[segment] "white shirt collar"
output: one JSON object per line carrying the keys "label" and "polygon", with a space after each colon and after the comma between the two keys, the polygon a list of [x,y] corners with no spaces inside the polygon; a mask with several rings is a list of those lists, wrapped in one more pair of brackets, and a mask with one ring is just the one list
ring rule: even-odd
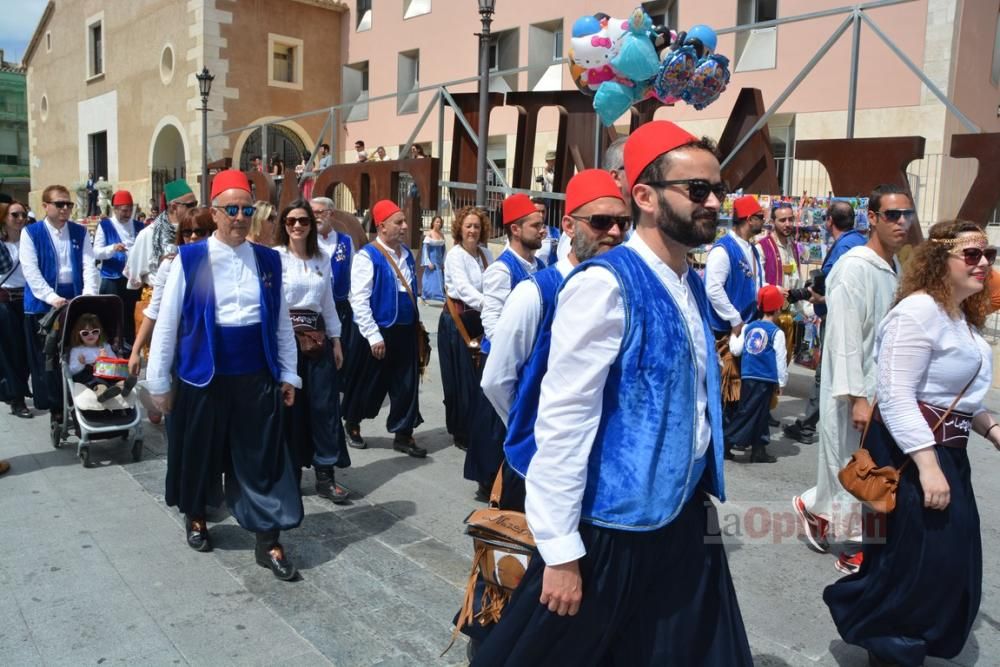
{"label": "white shirt collar", "polygon": [[679,285],[685,284],[687,275],[689,268],[680,276],[656,255],[642,239],[639,234],[633,234],[631,238],[625,242],[626,246],[632,249],[639,254],[642,259],[659,275],[663,277],[669,282]]}
{"label": "white shirt collar", "polygon": [[392,255],[400,259],[406,258],[407,252],[406,244],[400,243],[400,250],[398,253],[394,251],[385,243],[377,235],[375,241],[380,245]]}
{"label": "white shirt collar", "polygon": [[731,237],[735,239],[741,246],[748,249],[750,247],[750,243],[739,236],[734,230],[730,229],[728,233]]}
{"label": "white shirt collar", "polygon": [[50,233],[58,236],[63,234],[65,229],[66,231],[70,223],[68,220],[61,229],[53,226],[47,217],[44,219],[44,223]]}
{"label": "white shirt collar", "polygon": [[563,278],[565,278],[572,272],[575,267],[568,257],[565,257],[557,261],[556,265],[556,269],[559,271]]}
{"label": "white shirt collar", "polygon": [[506,250],[510,250],[511,254],[517,258],[523,266],[530,270],[535,268],[535,263],[534,258],[531,260],[526,260],[522,257],[515,251],[513,249],[508,241],[506,241],[504,249]]}

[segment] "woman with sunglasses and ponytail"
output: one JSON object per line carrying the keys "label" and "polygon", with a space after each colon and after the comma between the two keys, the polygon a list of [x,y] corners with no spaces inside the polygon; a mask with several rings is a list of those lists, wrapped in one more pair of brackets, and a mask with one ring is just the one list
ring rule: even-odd
{"label": "woman with sunglasses and ponytail", "polygon": [[299,198],[281,212],[278,221],[276,250],[280,255],[282,266],[282,287],[295,333],[298,350],[297,370],[303,384],[293,405],[285,408],[284,431],[299,481],[303,467],[315,468],[317,495],[334,503],[346,503],[350,493],[335,482],[335,469],[351,466],[340,418],[338,373],[343,363],[340,322],[333,297],[330,256],[320,249],[316,219],[309,201]]}
{"label": "woman with sunglasses and ponytail", "polygon": [[22,230],[27,222],[27,209],[22,203],[14,201],[10,203],[0,203],[0,338],[3,342],[0,346],[0,399],[9,403],[12,415],[23,418],[30,418],[34,415],[26,406],[25,398],[28,394],[29,369],[24,326],[24,290],[25,282],[19,259],[19,249]]}
{"label": "woman with sunglasses and ponytail", "polygon": [[952,658],[962,651],[980,606],[982,582],[982,554],[979,519],[971,478],[968,450],[970,430],[1000,449],[1000,424],[983,406],[992,381],[992,351],[980,334],[989,305],[989,293],[983,288],[997,254],[978,224],[953,220],[931,226],[929,240],[916,248],[906,268],[894,306],[880,324],[877,342],[878,371],[877,400],[863,443],[878,466],[892,466],[900,472],[894,511],[880,516],[865,510],[864,557],[859,571],[826,588],[824,597],[843,640],[867,648],[871,665],[922,665],[927,657]]}

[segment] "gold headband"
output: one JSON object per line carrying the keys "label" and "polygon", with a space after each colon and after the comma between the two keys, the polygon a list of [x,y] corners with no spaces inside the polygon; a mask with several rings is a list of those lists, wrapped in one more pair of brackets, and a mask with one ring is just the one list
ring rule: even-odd
{"label": "gold headband", "polygon": [[962,237],[947,239],[930,239],[931,242],[954,247],[958,245],[984,248],[988,246],[988,240],[986,235],[980,232],[968,233],[966,231]]}

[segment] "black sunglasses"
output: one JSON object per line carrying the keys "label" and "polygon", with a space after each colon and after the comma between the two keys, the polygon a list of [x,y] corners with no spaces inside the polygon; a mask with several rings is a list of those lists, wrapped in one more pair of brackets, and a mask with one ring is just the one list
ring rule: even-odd
{"label": "black sunglasses", "polygon": [[71,208],[75,206],[73,202],[60,200],[60,201],[47,202],[59,209]]}
{"label": "black sunglasses", "polygon": [[11,218],[18,219],[23,219],[27,217],[26,213],[20,212],[9,212],[9,214],[8,214]]}
{"label": "black sunglasses", "polygon": [[175,202],[178,206],[183,206],[190,210],[191,209],[198,206],[198,202],[197,200],[193,202]]}
{"label": "black sunglasses", "polygon": [[673,180],[652,181],[645,184],[654,187],[665,187],[673,185],[687,185],[689,199],[693,202],[700,204],[706,201],[710,194],[714,194],[721,204],[729,190],[726,184],[722,182],[712,183],[703,179],[677,179]]}
{"label": "black sunglasses", "polygon": [[888,209],[877,213],[886,219],[886,220],[894,223],[898,222],[903,218],[910,222],[915,216],[915,211],[912,209]]}
{"label": "black sunglasses", "polygon": [[286,227],[292,227],[296,226],[309,227],[311,223],[310,218],[306,216],[296,217],[289,216],[285,218],[284,223]]}
{"label": "black sunglasses", "polygon": [[192,236],[196,236],[200,238],[204,238],[210,234],[210,230],[198,227],[199,228],[189,228],[181,230],[181,234],[183,238],[187,238]]}
{"label": "black sunglasses", "polygon": [[252,217],[256,211],[256,207],[252,205],[247,206],[231,205],[225,206],[216,206],[212,207],[222,210],[231,218],[235,218],[242,211],[243,215],[248,218]]}
{"label": "black sunglasses", "polygon": [[973,267],[979,265],[984,255],[989,265],[994,265],[997,255],[997,248],[991,247],[983,249],[971,247],[962,249],[959,253],[953,251],[952,254],[957,257],[963,259],[966,266]]}
{"label": "black sunglasses", "polygon": [[610,231],[617,224],[623,233],[631,227],[631,218],[628,216],[624,216],[605,214],[595,214],[590,216],[583,216],[569,215],[574,219],[583,221],[587,223],[596,231],[601,232],[605,232]]}

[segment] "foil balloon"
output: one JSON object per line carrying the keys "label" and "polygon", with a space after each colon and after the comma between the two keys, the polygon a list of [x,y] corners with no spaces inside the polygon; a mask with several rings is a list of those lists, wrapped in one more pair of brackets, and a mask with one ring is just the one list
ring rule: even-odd
{"label": "foil balloon", "polygon": [[[659,59],[651,37],[652,21],[641,9],[636,9],[630,19],[621,26],[628,29],[618,40],[618,51],[611,61],[612,66],[620,76],[640,85],[655,77],[659,68]],[[613,33],[611,19],[609,23],[609,34]],[[615,29],[620,26],[614,24]]]}
{"label": "foil balloon", "polygon": [[591,97],[594,92],[587,84],[585,78],[586,69],[580,66],[575,63],[573,50],[569,48],[568,55],[568,65],[571,78],[579,91]]}
{"label": "foil balloon", "polygon": [[687,86],[681,95],[682,99],[696,109],[701,110],[716,100],[726,88],[730,78],[730,73],[728,67],[729,61],[725,56],[713,54],[704,57],[699,62],[688,82]]}
{"label": "foil balloon", "polygon": [[584,71],[579,77],[578,87],[582,83],[594,91],[604,82],[614,80],[616,75],[610,64],[614,54],[612,50],[613,44],[606,27],[608,20],[603,23],[592,17],[582,17],[574,23],[571,41],[571,64],[580,68]]}
{"label": "foil balloon", "polygon": [[628,110],[635,100],[635,88],[615,81],[610,81],[601,85],[594,95],[593,105],[603,125],[607,127],[611,125]]}
{"label": "foil balloon", "polygon": [[673,98],[681,98],[697,65],[697,57],[694,49],[689,46],[684,46],[670,52],[666,52],[653,83],[653,88],[655,95],[658,99]]}

